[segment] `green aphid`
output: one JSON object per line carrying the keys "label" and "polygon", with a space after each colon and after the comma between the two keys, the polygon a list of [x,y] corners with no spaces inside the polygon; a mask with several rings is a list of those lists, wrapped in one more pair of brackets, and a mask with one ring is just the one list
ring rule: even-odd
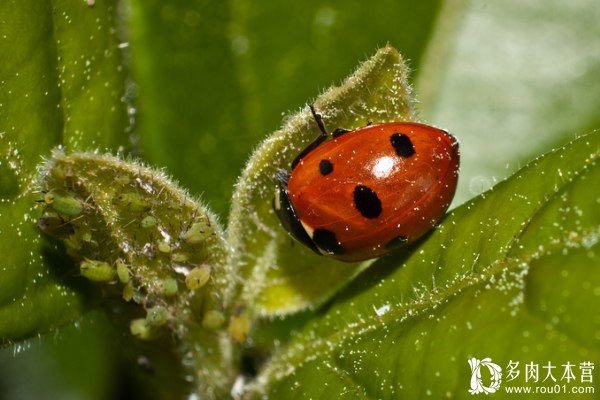
{"label": "green aphid", "polygon": [[209,228],[209,225],[203,222],[197,222],[192,224],[190,228],[187,230],[183,236],[184,241],[189,244],[197,244],[201,243],[206,240],[209,235],[207,232]]}
{"label": "green aphid", "polygon": [[185,278],[185,282],[188,289],[193,290],[200,288],[205,285],[208,281],[210,277],[211,271],[211,266],[204,264],[199,267],[192,269]]}
{"label": "green aphid", "polygon": [[121,261],[117,261],[116,266],[116,271],[120,282],[126,284],[130,281],[131,277],[131,273],[129,269],[126,264]]}
{"label": "green aphid", "polygon": [[176,280],[177,279],[169,278],[165,280],[164,281],[162,285],[164,295],[167,296],[174,296],[178,291],[178,284]]}
{"label": "green aphid", "polygon": [[178,263],[183,263],[188,261],[190,257],[190,255],[186,253],[182,252],[174,252],[176,253],[172,253],[171,258],[172,261]]}
{"label": "green aphid", "polygon": [[84,210],[84,202],[72,193],[61,190],[53,190],[45,193],[43,201],[50,207],[60,214],[73,217],[81,214]]}
{"label": "green aphid", "polygon": [[135,292],[133,285],[131,281],[129,281],[123,288],[122,294],[122,298],[126,301],[128,302],[132,300],[134,296]]}
{"label": "green aphid", "polygon": [[65,244],[70,250],[74,250],[78,252],[82,249],[84,242],[82,241],[80,236],[76,234],[67,237],[63,239]]}
{"label": "green aphid", "polygon": [[136,319],[131,321],[130,326],[130,331],[132,335],[140,339],[145,340],[150,340],[156,337],[156,333],[154,329],[149,325],[146,319],[140,318],[142,319]]}
{"label": "green aphid", "polygon": [[202,326],[206,329],[211,330],[215,330],[219,329],[223,325],[225,321],[225,317],[223,313],[217,310],[209,310],[204,316],[202,322]]}
{"label": "green aphid", "polygon": [[[147,297],[144,291],[137,290],[133,290],[132,297],[132,299],[135,303],[140,304],[146,304],[147,302]],[[132,285],[132,282],[129,282],[128,285]]]}
{"label": "green aphid", "polygon": [[231,337],[232,337],[239,343],[243,343],[246,339],[251,327],[250,319],[248,317],[244,312],[242,314],[232,317],[229,322],[228,331]]}
{"label": "green aphid", "polygon": [[99,282],[107,282],[111,281],[115,279],[117,275],[117,271],[109,264],[105,262],[101,261],[85,259],[80,263],[80,271],[81,275],[92,281]]}
{"label": "green aphid", "polygon": [[163,242],[159,242],[157,247],[160,252],[163,253],[168,253],[171,251],[171,247],[169,243]]}
{"label": "green aphid", "polygon": [[149,326],[156,327],[162,326],[166,324],[171,317],[171,315],[165,307],[161,306],[155,306],[147,310],[146,320]]}
{"label": "green aphid", "polygon": [[58,238],[63,238],[67,237],[71,235],[75,232],[73,225],[61,219],[58,215],[49,213],[42,216],[38,222],[38,226],[42,232],[51,236]]}
{"label": "green aphid", "polygon": [[140,224],[142,228],[150,228],[156,225],[157,224],[157,220],[154,216],[148,215],[147,216],[143,218]]}
{"label": "green aphid", "polygon": [[121,185],[128,185],[130,182],[130,178],[128,175],[122,174],[120,175],[119,175],[115,178],[115,182]]}
{"label": "green aphid", "polygon": [[126,207],[129,211],[136,212],[140,212],[148,210],[150,207],[149,203],[144,196],[134,192],[132,192],[119,194],[116,198],[116,202]]}
{"label": "green aphid", "polygon": [[58,180],[63,180],[68,176],[67,172],[63,167],[58,164],[57,164],[51,169],[50,173],[52,176]]}
{"label": "green aphid", "polygon": [[87,226],[83,225],[79,224],[81,225],[78,225],[77,234],[80,238],[82,242],[88,243],[92,243],[93,241],[93,237],[91,229]]}

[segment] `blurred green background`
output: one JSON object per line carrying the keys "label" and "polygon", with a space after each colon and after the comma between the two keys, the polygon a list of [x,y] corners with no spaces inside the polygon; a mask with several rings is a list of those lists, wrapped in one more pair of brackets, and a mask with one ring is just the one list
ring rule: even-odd
{"label": "blurred green background", "polygon": [[[592,0],[427,1],[337,1],[269,2],[264,0],[198,1],[135,0],[123,2],[97,0],[93,7],[80,0],[66,0],[45,2],[8,0],[0,4],[0,54],[6,55],[0,69],[0,153],[4,158],[0,168],[0,216],[12,215],[6,209],[19,187],[7,166],[10,141],[22,141],[29,170],[58,143],[80,149],[131,150],[151,165],[164,168],[194,195],[201,196],[226,222],[232,188],[248,156],[263,138],[279,127],[284,116],[303,107],[325,88],[342,80],[379,47],[389,42],[408,59],[422,121],[450,130],[461,140],[462,162],[461,180],[455,204],[461,203],[493,185],[536,156],[600,125],[600,2]],[[0,351],[0,399],[66,398],[103,399],[136,392],[122,378],[121,350],[113,344],[114,330],[102,314],[92,313],[77,324]],[[11,257],[13,236],[6,229],[0,232],[0,250]],[[1,304],[17,302],[24,293],[3,297]],[[32,265],[26,286],[38,267]],[[39,61],[57,59],[56,64]]]}

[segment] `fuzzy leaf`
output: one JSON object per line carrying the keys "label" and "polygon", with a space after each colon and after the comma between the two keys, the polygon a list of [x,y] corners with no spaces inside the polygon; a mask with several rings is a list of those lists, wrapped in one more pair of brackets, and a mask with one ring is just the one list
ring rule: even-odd
{"label": "fuzzy leaf", "polygon": [[[226,319],[234,273],[226,265],[228,249],[216,217],[172,182],[162,173],[131,161],[127,162],[114,157],[89,153],[75,153],[68,155],[56,151],[40,172],[44,206],[40,226],[45,232],[62,240],[68,251],[79,263],[79,270],[82,276],[99,284],[105,283],[105,295],[122,296],[125,301],[131,300],[146,309],[146,317],[132,320],[130,325],[132,334],[142,339],[154,339],[167,327],[183,345],[180,349],[182,358],[190,356],[199,382],[199,391],[210,398],[225,392],[233,380],[234,368],[230,365],[232,345],[228,343],[228,334],[223,324]],[[221,324],[203,324],[206,315],[221,314]]]}
{"label": "fuzzy leaf", "polygon": [[[364,268],[367,264],[350,264],[337,262],[314,254],[303,246],[293,242],[286,234],[272,209],[272,201],[276,186],[274,177],[279,169],[288,169],[295,156],[318,136],[319,132],[310,111],[306,109],[288,119],[281,130],[275,133],[261,145],[251,158],[238,183],[233,202],[228,233],[230,243],[234,246],[232,265],[239,265],[242,281],[238,302],[251,308],[251,312],[264,316],[289,313],[321,304]],[[398,52],[389,46],[380,50],[341,85],[330,89],[317,98],[314,105],[331,131],[339,126],[349,129],[365,126],[368,121],[380,122],[410,120],[414,118],[407,78],[407,68]]]}
{"label": "fuzzy leaf", "polygon": [[[344,291],[325,313],[307,324],[287,345],[277,352],[258,377],[253,387],[255,395],[267,394],[271,398],[376,398],[380,399],[411,398],[472,398],[468,392],[471,373],[466,360],[488,357],[505,368],[510,360],[557,364],[599,361],[600,342],[595,334],[600,328],[600,321],[589,314],[600,287],[600,260],[599,256],[600,216],[597,193],[587,189],[600,181],[600,169],[597,164],[600,136],[598,132],[579,139],[536,160],[509,179],[454,211],[430,237],[409,255],[391,255],[380,260]],[[523,377],[516,385],[527,385]]]}

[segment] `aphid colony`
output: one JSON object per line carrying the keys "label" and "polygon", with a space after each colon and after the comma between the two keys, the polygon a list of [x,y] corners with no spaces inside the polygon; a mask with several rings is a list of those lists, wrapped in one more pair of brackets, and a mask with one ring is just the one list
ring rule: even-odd
{"label": "aphid colony", "polygon": [[124,170],[116,158],[83,154],[66,156],[60,153],[42,172],[42,193],[39,201],[44,207],[39,223],[40,229],[47,234],[61,240],[72,257],[79,261],[79,275],[102,285],[103,291],[110,296],[119,295],[125,300],[141,304],[146,311],[146,317],[134,319],[130,325],[131,332],[141,339],[153,339],[165,325],[175,331],[182,328],[180,318],[192,318],[182,310],[193,310],[195,322],[205,329],[214,330],[222,328],[227,321],[222,294],[223,279],[215,274],[215,259],[225,259],[207,245],[220,240],[211,221],[212,216],[202,212],[198,206],[184,195],[172,192],[164,182],[165,178],[155,171],[140,167],[136,170]]}

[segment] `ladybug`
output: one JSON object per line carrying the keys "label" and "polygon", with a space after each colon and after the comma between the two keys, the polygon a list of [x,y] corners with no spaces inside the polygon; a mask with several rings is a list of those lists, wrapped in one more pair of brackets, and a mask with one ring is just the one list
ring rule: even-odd
{"label": "ladybug", "polygon": [[291,173],[280,171],[275,175],[279,186],[272,205],[282,224],[294,238],[317,253],[348,262],[359,261],[380,256],[399,246],[413,242],[433,228],[441,219],[453,198],[458,180],[459,160],[459,148],[457,140],[446,131],[416,122],[393,122],[370,125],[354,130],[337,129],[332,132],[330,141],[321,116],[310,105],[310,109],[321,132],[318,138],[299,154],[291,165]]}

